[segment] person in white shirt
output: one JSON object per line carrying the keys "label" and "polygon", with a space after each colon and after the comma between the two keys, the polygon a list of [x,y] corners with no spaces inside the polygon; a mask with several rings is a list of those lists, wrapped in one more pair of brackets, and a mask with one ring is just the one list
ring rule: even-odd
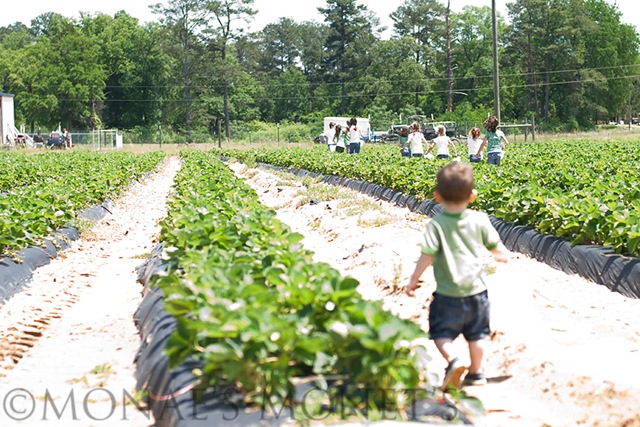
{"label": "person in white shirt", "polygon": [[406,143],[402,145],[401,151],[403,150],[405,145],[409,145],[411,154],[411,157],[423,157],[424,153],[423,147],[427,142],[421,130],[418,122],[414,121],[411,125],[411,129]]}
{"label": "person in white shirt", "polygon": [[348,147],[348,154],[358,154],[360,151],[362,140],[362,133],[357,127],[357,119],[353,116],[347,124],[348,126],[347,128],[349,132],[349,139],[350,143]]}
{"label": "person in white shirt", "polygon": [[432,140],[432,144],[425,155],[427,155],[432,151],[435,146],[436,150],[436,157],[439,159],[446,159],[450,157],[449,146],[453,148],[454,153],[457,157],[457,151],[455,146],[451,140],[446,134],[446,129],[443,125],[438,125],[435,129],[438,136]]}
{"label": "person in white shirt", "polygon": [[482,151],[478,156],[477,154],[481,145],[483,140],[480,136],[480,128],[475,127],[470,130],[467,140],[467,145],[468,149],[469,159],[471,163],[478,163],[482,162]]}
{"label": "person in white shirt", "polygon": [[325,132],[324,136],[326,140],[326,142],[330,151],[334,153],[336,146],[335,140],[334,142],[335,131],[334,126],[335,128],[335,123],[330,121],[329,125],[329,129]]}

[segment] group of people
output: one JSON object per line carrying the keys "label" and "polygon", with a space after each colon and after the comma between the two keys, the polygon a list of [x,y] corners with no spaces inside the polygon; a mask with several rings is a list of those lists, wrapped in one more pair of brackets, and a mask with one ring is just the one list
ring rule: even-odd
{"label": "group of people", "polygon": [[340,153],[347,151],[348,154],[356,154],[360,152],[360,149],[363,142],[363,133],[357,126],[357,119],[354,117],[347,121],[345,129],[343,129],[341,125],[333,122],[329,122],[329,128],[325,134],[325,137],[330,151],[334,151]]}
{"label": "group of people", "polygon": [[[418,122],[413,122],[410,127],[408,135],[400,135],[399,142],[401,154],[408,157],[428,157],[435,148],[436,157],[440,159],[448,159],[451,155],[449,148],[451,147],[455,156],[458,156],[456,146],[446,134],[446,128],[440,125],[435,128],[437,137],[428,143],[422,132]],[[480,138],[480,128],[474,127],[469,133],[466,145],[468,149],[469,161],[473,163],[477,163],[482,162],[484,149],[487,148],[487,162],[490,164],[499,165],[504,154],[503,148],[509,143],[506,137],[502,131],[497,129],[499,122],[496,116],[490,116],[484,123],[485,131],[484,136]]]}
{"label": "group of people", "polygon": [[[435,128],[437,137],[432,140],[430,144],[428,143],[421,130],[419,123],[414,121],[410,127],[409,135],[405,139],[400,137],[400,151],[403,156],[420,157],[427,157],[436,147],[436,157],[440,159],[446,159],[450,157],[449,147],[452,147],[454,153],[457,157],[457,151],[455,146],[451,140],[446,134],[446,128],[440,125]],[[425,154],[424,150],[427,144],[429,146]]]}
{"label": "group of people", "polygon": [[498,129],[499,121],[496,116],[490,116],[484,123],[485,130],[484,137],[480,139],[480,128],[474,127],[470,132],[467,141],[468,152],[469,156],[469,161],[473,163],[478,163],[482,162],[483,158],[482,154],[485,147],[487,147],[487,164],[499,165],[504,154],[503,148],[510,144],[504,133]]}

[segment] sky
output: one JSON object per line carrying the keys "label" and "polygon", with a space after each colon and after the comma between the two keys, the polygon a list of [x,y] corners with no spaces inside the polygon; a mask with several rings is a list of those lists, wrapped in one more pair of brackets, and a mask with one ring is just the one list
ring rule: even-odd
{"label": "sky", "polygon": [[[29,26],[31,20],[40,14],[53,11],[68,17],[78,17],[80,11],[95,13],[102,12],[111,15],[120,10],[124,10],[142,22],[154,21],[157,17],[151,13],[148,6],[161,0],[22,0],[20,1],[10,1],[8,5],[4,5],[0,14],[0,26],[6,26],[19,20]],[[322,7],[326,5],[325,0],[254,0],[254,8],[259,11],[250,25],[250,31],[258,31],[268,24],[275,22],[281,17],[289,17],[298,22],[309,20],[321,22],[322,17],[317,11],[317,7]],[[403,0],[360,0],[359,3],[364,4],[381,19],[381,24],[390,28],[392,24],[388,17],[390,13],[403,3]],[[623,15],[621,21],[634,25],[640,32],[640,0],[608,0],[611,4],[616,3]],[[451,7],[453,11],[460,12],[465,5],[491,6],[491,0],[451,0]],[[506,17],[507,13],[506,5],[507,0],[496,0],[496,5],[499,13]]]}

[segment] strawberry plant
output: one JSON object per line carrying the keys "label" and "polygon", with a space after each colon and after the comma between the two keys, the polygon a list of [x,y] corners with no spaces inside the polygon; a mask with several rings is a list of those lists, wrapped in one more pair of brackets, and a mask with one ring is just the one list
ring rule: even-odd
{"label": "strawberry plant", "polygon": [[165,350],[173,367],[190,358],[200,361],[203,367],[199,373],[202,383],[214,386],[234,385],[243,391],[247,402],[263,402],[273,396],[291,396],[291,378],[312,375],[343,375],[353,387],[380,389],[416,388],[421,378],[409,341],[426,335],[414,323],[400,319],[383,310],[380,302],[363,301],[356,289],[358,281],[342,275],[327,264],[313,262],[311,253],[300,246],[302,236],[292,232],[275,217],[275,213],[261,205],[255,192],[234,175],[217,157],[217,153],[183,152],[184,164],[176,179],[175,194],[169,204],[169,214],[161,223],[161,240],[165,246],[164,260],[168,268],[168,273],[153,277],[151,286],[157,285],[164,292],[166,311],[176,317],[177,329],[172,335]]}

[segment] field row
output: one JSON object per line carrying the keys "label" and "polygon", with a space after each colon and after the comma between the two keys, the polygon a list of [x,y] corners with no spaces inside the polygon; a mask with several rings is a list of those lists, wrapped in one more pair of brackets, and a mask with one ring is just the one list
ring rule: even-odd
{"label": "field row", "polygon": [[[629,142],[568,141],[558,143],[512,144],[502,165],[498,167],[484,163],[474,164],[475,182],[480,197],[469,207],[484,211],[508,222],[535,227],[538,231],[568,240],[573,244],[598,244],[612,247],[618,253],[640,255],[640,190],[637,177],[637,166],[640,161],[640,146]],[[314,172],[351,178],[373,183],[407,194],[413,194],[418,200],[432,199],[435,186],[435,173],[445,164],[444,160],[428,160],[413,158],[401,158],[395,147],[368,146],[356,157],[327,152],[326,147],[317,147],[312,150],[301,148],[234,150],[222,150],[221,154],[244,161],[269,163],[276,166],[301,168]]]}
{"label": "field row", "polygon": [[42,239],[50,235],[60,227],[70,224],[77,225],[77,212],[89,206],[100,204],[107,198],[117,196],[132,182],[136,181],[144,174],[154,169],[164,157],[164,153],[158,152],[139,155],[121,152],[98,153],[92,152],[66,152],[29,155],[14,153],[3,153],[0,157],[0,184],[2,191],[0,198],[0,253],[10,255],[27,246],[41,244]]}
{"label": "field row", "polygon": [[205,386],[233,386],[240,390],[247,402],[263,402],[266,396],[287,396],[292,390],[291,378],[313,375],[344,375],[354,387],[382,389],[415,388],[422,379],[414,353],[408,345],[411,340],[426,335],[414,323],[400,319],[384,311],[380,302],[363,301],[356,289],[358,281],[342,275],[328,264],[313,262],[311,253],[299,245],[302,236],[292,232],[275,217],[275,213],[261,205],[255,192],[234,175],[218,158],[218,153],[185,152],[183,166],[176,179],[175,194],[169,203],[169,214],[161,223],[161,241],[165,246],[163,259],[168,269],[167,273],[153,277],[150,286],[157,286],[164,292],[166,311],[176,318],[177,328],[169,340],[166,352],[173,367],[193,358],[203,366],[198,375]]}

